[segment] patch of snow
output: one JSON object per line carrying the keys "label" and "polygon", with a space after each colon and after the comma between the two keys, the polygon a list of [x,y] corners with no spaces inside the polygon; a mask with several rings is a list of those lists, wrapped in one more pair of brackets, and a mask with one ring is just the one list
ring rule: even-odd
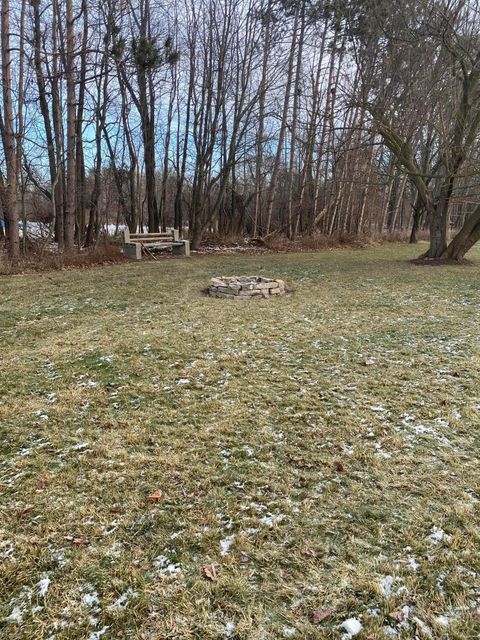
{"label": "patch of snow", "polygon": [[0,559],[5,559],[13,555],[14,549],[13,542],[9,540],[5,540],[5,541],[0,542],[0,549],[4,549],[4,550],[0,552]]}
{"label": "patch of snow", "polygon": [[357,618],[349,618],[340,625],[340,629],[343,629],[346,633],[344,634],[344,638],[352,638],[360,633],[363,627],[361,621]]}
{"label": "patch of snow", "polygon": [[104,626],[101,630],[92,632],[88,637],[88,640],[99,640],[107,631],[109,627],[110,626]]}
{"label": "patch of snow", "polygon": [[294,627],[290,627],[287,626],[283,627],[282,632],[283,637],[287,638],[291,638],[295,636],[297,633],[297,629]]}
{"label": "patch of snow", "polygon": [[387,599],[400,593],[406,590],[405,587],[401,584],[402,582],[401,578],[388,575],[381,580],[379,588],[380,592],[383,598]]}
{"label": "patch of snow", "polygon": [[220,541],[221,555],[223,556],[228,555],[235,538],[234,534]]}
{"label": "patch of snow", "polygon": [[99,603],[98,592],[94,591],[90,593],[83,593],[82,596],[82,603],[90,607],[98,605]]}
{"label": "patch of snow", "polygon": [[175,575],[182,572],[181,566],[177,563],[172,563],[167,557],[163,555],[159,555],[154,559],[153,563],[155,567],[159,569],[159,573],[166,575]]}
{"label": "patch of snow", "polygon": [[50,582],[51,582],[50,578],[46,575],[45,576],[41,578],[38,584],[38,595],[43,598],[46,594],[49,588]]}
{"label": "patch of snow", "polygon": [[15,606],[10,614],[6,619],[6,621],[21,624],[23,623],[23,611],[20,606]]}
{"label": "patch of snow", "polygon": [[229,638],[233,635],[235,628],[235,622],[231,621],[228,621],[225,628],[225,637]]}
{"label": "patch of snow", "polygon": [[436,587],[439,594],[443,596],[445,595],[444,581],[446,577],[447,576],[443,573],[442,573],[437,577],[436,582]]}
{"label": "patch of snow", "polygon": [[88,448],[88,443],[82,442],[80,442],[73,446],[72,449],[73,450],[79,451],[85,449],[87,446]]}
{"label": "patch of snow", "polygon": [[426,537],[429,541],[436,545],[443,541],[448,542],[451,540],[451,536],[442,529],[435,526],[433,526],[430,534]]}
{"label": "patch of snow", "polygon": [[176,532],[174,532],[170,535],[170,539],[175,539],[180,536],[181,536],[184,531],[183,529]]}
{"label": "patch of snow", "polygon": [[262,517],[259,521],[259,523],[267,526],[271,528],[276,524],[283,521],[284,520],[286,516],[282,514],[274,514],[268,513],[268,514]]}
{"label": "patch of snow", "polygon": [[110,611],[119,611],[124,608],[126,604],[129,599],[137,597],[138,593],[134,591],[129,587],[113,604],[106,608]]}

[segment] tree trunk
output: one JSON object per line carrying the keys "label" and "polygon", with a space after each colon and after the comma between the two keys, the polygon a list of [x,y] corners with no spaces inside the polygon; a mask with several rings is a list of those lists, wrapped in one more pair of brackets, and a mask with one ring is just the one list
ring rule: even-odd
{"label": "tree trunk", "polygon": [[258,127],[256,142],[255,183],[254,215],[253,226],[253,237],[258,236],[258,230],[262,225],[262,190],[263,182],[262,178],[263,162],[263,154],[265,123],[265,107],[267,83],[267,77],[268,63],[270,51],[270,44],[272,13],[272,0],[268,0],[265,19],[261,76],[259,94],[259,104]]}
{"label": "tree trunk", "polygon": [[480,239],[480,204],[467,219],[463,226],[451,242],[442,255],[442,259],[460,261],[464,258],[466,254]]}
{"label": "tree trunk", "polygon": [[76,212],[76,162],[75,158],[76,122],[76,105],[74,69],[75,41],[73,7],[73,0],[66,0],[66,73],[67,95],[67,186],[65,220],[64,235],[64,247],[66,251],[72,251],[74,247],[75,224]]}
{"label": "tree trunk", "polygon": [[18,204],[17,200],[18,170],[15,139],[13,103],[12,95],[11,74],[10,16],[9,0],[2,0],[1,8],[2,12],[1,19],[2,78],[3,92],[4,121],[2,128],[2,135],[6,164],[6,183],[4,187],[4,201],[9,254],[10,258],[14,261],[18,260],[20,254]]}
{"label": "tree trunk", "polygon": [[292,41],[287,66],[287,74],[282,115],[282,119],[278,136],[278,143],[269,188],[267,193],[266,212],[266,227],[265,232],[267,236],[270,232],[274,200],[284,143],[286,133],[293,74],[299,17],[300,13],[300,5],[298,4],[295,12],[294,23],[292,33]]}
{"label": "tree trunk", "polygon": [[76,210],[78,241],[79,248],[83,244],[85,237],[85,228],[86,224],[85,215],[85,193],[86,187],[85,164],[83,144],[83,130],[86,86],[87,60],[88,28],[88,9],[86,0],[82,0],[81,9],[83,16],[83,26],[80,75],[78,83],[79,88],[78,95],[78,103],[76,121]]}

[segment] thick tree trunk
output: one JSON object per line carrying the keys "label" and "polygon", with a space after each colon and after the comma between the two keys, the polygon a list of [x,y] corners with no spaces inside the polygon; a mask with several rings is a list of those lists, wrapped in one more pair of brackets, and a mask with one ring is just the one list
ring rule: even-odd
{"label": "thick tree trunk", "polygon": [[263,162],[263,155],[265,124],[265,107],[267,84],[267,79],[268,65],[270,50],[271,25],[272,17],[272,0],[268,0],[265,17],[261,78],[260,82],[259,97],[258,127],[256,139],[255,185],[254,209],[253,230],[252,234],[255,238],[258,234],[258,230],[262,227],[262,192],[263,182],[262,178]]}
{"label": "thick tree trunk", "polygon": [[427,258],[441,258],[446,251],[448,243],[449,213],[449,209],[450,199],[453,191],[454,179],[453,175],[445,179],[440,191],[440,199],[434,210],[433,214],[430,219],[430,247],[427,253]]}
{"label": "thick tree trunk", "polygon": [[15,139],[11,75],[10,15],[9,0],[2,0],[1,9],[1,38],[2,60],[2,75],[4,118],[2,129],[2,135],[7,171],[3,202],[4,202],[9,254],[12,260],[18,260],[20,253],[18,205],[17,200],[18,170]]}
{"label": "thick tree trunk", "polygon": [[418,233],[422,220],[424,212],[423,208],[419,202],[418,197],[413,206],[414,211],[413,216],[413,221],[409,241],[410,244],[416,244],[418,241]]}
{"label": "thick tree trunk", "polygon": [[52,26],[52,45],[53,53],[50,79],[52,98],[52,117],[56,155],[56,174],[52,186],[55,185],[52,189],[52,194],[55,198],[54,209],[55,238],[58,244],[59,252],[63,251],[64,246],[66,205],[66,192],[64,150],[63,116],[60,95],[60,62],[59,64],[60,50],[63,47],[58,36],[59,9],[57,0],[54,0],[52,11],[53,15]]}
{"label": "thick tree trunk", "polygon": [[266,223],[265,234],[268,235],[271,229],[273,208],[275,197],[277,183],[286,133],[293,77],[295,55],[297,43],[298,29],[298,25],[300,13],[300,5],[298,4],[295,12],[294,23],[292,33],[292,41],[287,66],[287,74],[281,123],[278,138],[278,142],[272,172],[270,184],[267,192],[266,213]]}
{"label": "thick tree trunk", "polygon": [[450,260],[461,261],[469,250],[480,240],[480,204],[471,215],[467,219],[463,226],[454,238],[441,256],[443,259]]}
{"label": "thick tree trunk", "polygon": [[75,156],[76,146],[75,142],[76,136],[76,100],[75,91],[74,58],[75,41],[73,7],[73,0],[66,0],[66,27],[67,31],[66,48],[66,73],[67,95],[67,186],[65,220],[64,233],[64,247],[66,251],[71,251],[74,247],[75,224],[76,214],[76,161]]}
{"label": "thick tree trunk", "polygon": [[42,32],[40,18],[40,1],[31,0],[31,4],[33,8],[33,25],[34,31],[33,35],[34,49],[34,62],[39,100],[39,104],[45,131],[49,164],[51,197],[55,214],[53,222],[56,228],[58,224],[57,215],[63,216],[62,197],[62,190],[57,188],[58,178],[57,166],[55,152],[55,143],[47,97],[47,92],[44,71],[42,63]]}
{"label": "thick tree trunk", "polygon": [[290,156],[288,176],[288,196],[287,219],[287,234],[290,239],[294,239],[295,233],[295,226],[293,218],[294,200],[294,177],[296,162],[296,141],[300,94],[300,88],[303,50],[306,21],[305,16],[305,1],[303,0],[301,4],[301,21],[300,32],[298,40],[298,48],[297,59],[293,92],[293,109],[291,127],[290,150]]}
{"label": "thick tree trunk", "polygon": [[85,240],[86,223],[85,212],[85,199],[86,186],[85,163],[83,144],[83,133],[85,102],[86,85],[88,30],[89,25],[88,18],[88,8],[86,0],[82,0],[81,9],[83,16],[83,29],[81,55],[81,62],[80,75],[78,83],[79,88],[78,95],[78,105],[76,119],[76,214],[78,241],[79,248]]}

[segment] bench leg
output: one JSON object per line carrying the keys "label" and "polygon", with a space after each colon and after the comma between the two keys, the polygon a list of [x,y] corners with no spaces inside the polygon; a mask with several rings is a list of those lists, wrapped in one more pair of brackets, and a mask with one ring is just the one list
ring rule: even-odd
{"label": "bench leg", "polygon": [[123,255],[127,258],[135,260],[142,260],[142,248],[140,243],[128,243],[123,246]]}
{"label": "bench leg", "polygon": [[181,244],[172,246],[172,251],[174,255],[182,255],[187,257],[190,256],[190,243],[188,240],[184,240]]}

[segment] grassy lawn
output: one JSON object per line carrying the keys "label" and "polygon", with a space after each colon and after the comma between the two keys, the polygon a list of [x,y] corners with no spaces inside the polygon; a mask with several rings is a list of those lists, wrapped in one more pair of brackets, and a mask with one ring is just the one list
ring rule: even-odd
{"label": "grassy lawn", "polygon": [[[350,617],[362,625],[358,638],[478,639],[480,632],[479,433],[480,411],[480,251],[472,253],[473,267],[417,267],[405,261],[419,253],[419,247],[388,246],[304,254],[194,257],[96,269],[0,279],[0,511],[0,636],[11,639],[211,639],[344,638],[358,626]],[[284,278],[294,295],[278,299],[240,302],[208,298],[202,293],[211,276],[253,274]]]}

